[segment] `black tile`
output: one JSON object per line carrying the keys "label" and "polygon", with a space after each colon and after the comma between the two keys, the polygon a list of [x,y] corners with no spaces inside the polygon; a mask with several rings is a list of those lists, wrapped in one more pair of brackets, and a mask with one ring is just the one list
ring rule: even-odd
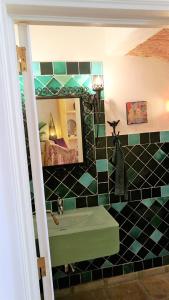
{"label": "black tile", "polygon": [[159,187],[155,187],[157,188],[152,188],[152,197],[161,197],[161,188]]}
{"label": "black tile", "polygon": [[70,276],[70,286],[74,286],[75,285],[80,284],[80,274],[74,274]]}
{"label": "black tile", "polygon": [[59,278],[58,281],[58,285],[60,289],[67,288],[69,288],[70,284],[69,286],[69,277],[65,277],[63,278]]}
{"label": "black tile", "polygon": [[104,112],[105,111],[104,106],[104,101],[102,99],[100,102],[100,112]]}
{"label": "black tile", "polygon": [[95,113],[94,116],[94,123],[97,124],[105,124],[105,114],[102,112],[97,112],[99,113]]}
{"label": "black tile", "polygon": [[149,269],[153,267],[153,263],[152,259],[147,259],[149,260],[145,260],[143,261],[144,269]]}
{"label": "black tile", "polygon": [[137,200],[141,200],[141,190],[134,190],[132,191],[131,192],[131,199],[132,201]]}
{"label": "black tile", "polygon": [[151,156],[148,152],[144,151],[139,158],[140,158],[140,159],[144,164],[148,164],[147,163],[151,158]]}
{"label": "black tile", "polygon": [[106,137],[99,137],[97,141],[97,148],[105,148],[106,146]]}
{"label": "black tile", "polygon": [[88,198],[87,196],[87,201],[88,207],[98,206],[98,196],[89,196]]}
{"label": "black tile", "polygon": [[113,148],[111,147],[115,146],[113,144],[113,137],[112,136],[108,136],[107,139],[107,147]]}
{"label": "black tile", "polygon": [[80,74],[90,74],[91,73],[90,68],[90,62],[79,62],[79,68]]}
{"label": "black tile", "polygon": [[144,261],[137,261],[139,262],[134,262],[134,270],[135,272],[140,271],[144,269],[143,262]]}
{"label": "black tile", "polygon": [[99,172],[98,175],[98,180],[99,184],[101,182],[107,182],[108,180],[108,172]]}
{"label": "black tile", "polygon": [[120,201],[120,196],[114,195],[115,194],[110,194],[110,203],[115,203]]}
{"label": "black tile", "polygon": [[157,267],[162,266],[162,257],[157,257],[153,259],[153,267]]}
{"label": "black tile", "polygon": [[108,267],[110,268],[103,268],[103,278],[107,278],[112,276],[113,275],[113,271],[112,267]]}
{"label": "black tile", "polygon": [[72,190],[75,194],[80,195],[84,190],[85,189],[84,186],[82,186],[79,182],[75,182],[77,183],[72,187]]}
{"label": "black tile", "polygon": [[152,143],[156,143],[160,142],[160,132],[150,132],[150,142]]}
{"label": "black tile", "polygon": [[107,157],[107,153],[105,148],[96,148],[96,159],[106,159]]}
{"label": "black tile", "polygon": [[140,144],[145,144],[150,142],[149,135],[149,133],[140,133]]}
{"label": "black tile", "polygon": [[119,135],[119,139],[121,143],[122,146],[127,145],[128,145],[128,135]]}
{"label": "black tile", "polygon": [[96,270],[93,270],[92,273],[92,279],[95,280],[102,279],[102,270],[100,269]]}
{"label": "black tile", "polygon": [[123,273],[123,266],[121,265],[117,266],[119,265],[113,267],[113,275],[117,276],[118,275],[122,275]]}
{"label": "black tile", "polygon": [[40,65],[41,71],[41,75],[48,75],[53,74],[53,69],[52,62],[41,62]]}
{"label": "black tile", "polygon": [[108,183],[99,183],[98,186],[98,194],[101,194],[109,192],[108,191]]}
{"label": "black tile", "polygon": [[79,197],[77,198],[76,199],[76,208],[80,208],[88,206],[87,205],[86,197]]}
{"label": "black tile", "polygon": [[146,188],[148,189],[142,189],[142,199],[152,198],[151,197],[151,188]]}
{"label": "black tile", "polygon": [[68,62],[66,63],[67,69],[67,74],[79,74],[78,62]]}

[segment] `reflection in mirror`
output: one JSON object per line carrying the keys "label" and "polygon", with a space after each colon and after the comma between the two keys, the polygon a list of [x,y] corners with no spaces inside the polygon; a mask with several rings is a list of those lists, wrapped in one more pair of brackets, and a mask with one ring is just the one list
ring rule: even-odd
{"label": "reflection in mirror", "polygon": [[37,107],[39,127],[39,132],[41,148],[42,162],[42,166],[51,166],[72,164],[79,163],[83,163],[83,154],[82,135],[81,112],[80,102],[80,98],[37,98]]}

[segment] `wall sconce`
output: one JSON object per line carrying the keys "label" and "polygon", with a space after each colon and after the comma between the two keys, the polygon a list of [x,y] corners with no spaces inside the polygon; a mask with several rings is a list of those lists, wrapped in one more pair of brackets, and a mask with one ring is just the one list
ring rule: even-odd
{"label": "wall sconce", "polygon": [[98,139],[98,132],[99,116],[101,106],[100,103],[101,96],[101,92],[104,88],[104,86],[103,75],[93,75],[92,86],[93,91],[95,91],[94,100],[93,98],[94,111],[96,114],[95,116],[97,124],[96,125],[96,131],[97,141]]}
{"label": "wall sconce", "polygon": [[50,114],[49,129],[49,139],[52,140],[56,138],[57,138],[56,130],[55,127],[53,117],[51,112]]}

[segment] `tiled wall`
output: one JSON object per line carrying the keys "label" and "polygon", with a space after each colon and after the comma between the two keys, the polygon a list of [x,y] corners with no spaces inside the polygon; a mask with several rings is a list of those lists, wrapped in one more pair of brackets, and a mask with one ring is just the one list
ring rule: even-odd
{"label": "tiled wall", "polygon": [[[66,287],[80,283],[111,276],[118,275],[149,268],[169,263],[169,131],[126,135],[119,136],[123,147],[129,182],[128,201],[125,201],[123,197],[114,196],[114,179],[115,171],[111,162],[111,158],[113,149],[112,137],[105,137],[104,101],[101,101],[101,111],[99,115],[99,121],[92,111],[88,111],[85,118],[87,149],[87,165],[75,166],[71,166],[59,169],[54,167],[43,169],[46,201],[47,209],[51,208],[56,211],[56,203],[57,195],[60,195],[64,200],[64,209],[69,209],[89,206],[104,205],[109,212],[120,224],[120,252],[116,255],[80,262],[75,264],[76,270],[75,274],[65,274],[63,266],[59,267],[53,269],[54,286],[61,288]],[[78,86],[88,87],[91,92],[91,80],[92,74],[102,74],[103,70],[101,63],[95,62],[73,63],[55,62],[53,63],[34,63],[35,83],[36,94],[49,95],[57,94],[62,88]],[[96,144],[94,134],[96,125],[99,130],[99,138]]]}

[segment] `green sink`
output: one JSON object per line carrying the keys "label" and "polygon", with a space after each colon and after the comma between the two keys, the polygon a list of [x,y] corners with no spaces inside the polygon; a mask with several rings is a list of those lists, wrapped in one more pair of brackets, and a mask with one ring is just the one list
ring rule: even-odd
{"label": "green sink", "polygon": [[102,205],[97,207],[86,208],[64,211],[64,215],[57,216],[59,220],[59,225],[56,225],[53,221],[52,217],[48,215],[48,225],[51,259],[53,267],[99,257],[111,255],[118,253],[119,249],[119,226],[117,222],[111,216]]}

